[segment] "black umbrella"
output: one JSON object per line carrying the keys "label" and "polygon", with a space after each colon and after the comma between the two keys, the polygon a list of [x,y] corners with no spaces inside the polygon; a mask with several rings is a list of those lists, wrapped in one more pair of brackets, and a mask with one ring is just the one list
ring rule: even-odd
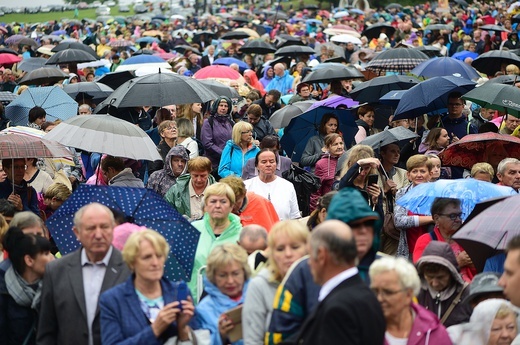
{"label": "black umbrella", "polygon": [[222,35],[220,38],[224,40],[232,40],[236,39],[237,40],[249,38],[250,36],[249,34],[243,31],[231,31]]}
{"label": "black umbrella", "polygon": [[12,92],[8,91],[0,91],[0,103],[1,103],[5,106],[7,106],[11,101],[15,100],[18,96],[17,94],[13,94]]}
{"label": "black umbrella", "polygon": [[500,75],[502,76],[495,77],[485,82],[485,84],[495,84],[493,83],[500,84],[513,85],[520,81],[520,76],[516,75]]}
{"label": "black umbrella", "polygon": [[388,24],[384,23],[377,23],[370,26],[363,31],[361,35],[366,37],[370,40],[374,38],[378,38],[379,37],[381,33],[385,33],[388,37],[390,37],[395,33],[396,29],[392,26]]}
{"label": "black umbrella", "polygon": [[345,58],[341,56],[337,56],[337,57],[330,58],[323,61],[322,63],[343,63],[347,64],[348,62]]}
{"label": "black umbrella", "polygon": [[454,0],[455,3],[463,7],[467,7],[470,5],[464,0]]}
{"label": "black umbrella", "polygon": [[332,63],[330,67],[326,67],[320,68],[315,70],[304,78],[303,81],[305,83],[329,83],[333,81],[349,79],[364,78],[364,75],[357,69],[355,67],[349,66],[340,67],[335,64],[333,66]]}
{"label": "black umbrella", "polygon": [[492,50],[482,54],[478,57],[472,62],[472,66],[480,72],[489,75],[494,75],[496,72],[504,70],[507,65],[512,64],[520,66],[520,57],[517,55],[509,51],[499,50]]}
{"label": "black umbrella", "polygon": [[379,54],[375,57],[367,64],[366,69],[375,72],[377,75],[385,72],[394,72],[400,74],[405,74],[409,72],[419,64],[429,59],[427,55],[417,50],[409,48],[392,48]]}
{"label": "black umbrella", "polygon": [[202,53],[197,49],[191,46],[187,45],[178,45],[180,46],[175,46],[174,49],[176,51],[183,54],[188,50],[191,51],[196,54],[199,55]]}
{"label": "black umbrella", "polygon": [[303,41],[299,40],[287,40],[285,41],[280,41],[280,42],[277,46],[278,49],[291,46],[307,46]]}
{"label": "black umbrella", "polygon": [[35,70],[44,66],[47,60],[47,59],[43,58],[34,57],[26,59],[25,59],[21,61],[18,65],[18,69],[22,71],[29,72]]}
{"label": "black umbrella", "polygon": [[264,55],[266,54],[273,53],[277,50],[271,44],[261,39],[257,39],[255,40],[250,40],[243,45],[240,49],[243,53],[250,54],[257,54]]}
{"label": "black umbrella", "polygon": [[427,56],[431,58],[436,57],[441,57],[442,55],[440,49],[436,47],[429,45],[425,45],[427,46],[422,46],[411,48],[420,51],[427,55]]}
{"label": "black umbrella", "polygon": [[8,48],[3,47],[1,48],[0,49],[0,54],[9,53],[7,54],[17,55],[18,57],[19,53],[13,50]]}
{"label": "black umbrella", "polygon": [[362,83],[356,86],[350,94],[352,98],[361,103],[374,103],[378,102],[380,98],[389,92],[395,90],[406,90],[419,83],[420,81],[413,77],[398,75],[393,75],[391,76],[381,76]]}
{"label": "black umbrella", "polygon": [[511,18],[511,22],[514,23],[520,23],[520,14],[517,14],[512,17]]}
{"label": "black umbrella", "polygon": [[360,144],[371,146],[374,150],[378,150],[382,147],[394,143],[398,143],[412,139],[418,137],[418,135],[412,131],[401,126],[386,130],[370,136],[360,142]]}
{"label": "black umbrella", "polygon": [[314,49],[308,46],[287,46],[289,47],[284,47],[279,49],[275,52],[275,56],[290,56],[307,55],[311,55],[315,53]]}
{"label": "black umbrella", "polygon": [[111,94],[102,104],[109,105],[117,108],[126,107],[136,107],[145,105],[159,107],[175,104],[204,103],[215,99],[219,96],[213,92],[198,80],[191,78],[174,74],[157,73],[135,78],[122,85]]}
{"label": "black umbrella", "polygon": [[218,95],[223,96],[225,96],[231,98],[239,98],[240,96],[235,88],[232,88],[219,82],[215,80],[209,79],[200,79],[202,80],[198,80],[207,87]]}
{"label": "black umbrella", "polygon": [[63,80],[69,78],[69,74],[65,73],[60,69],[56,67],[42,67],[31,71],[24,76],[19,82],[20,85],[44,85],[48,84],[51,85]]}
{"label": "black umbrella", "polygon": [[291,58],[287,56],[279,56],[272,60],[267,62],[264,66],[273,66],[277,63],[283,63],[288,66],[289,66],[291,62]]}
{"label": "black umbrella", "polygon": [[73,63],[91,62],[92,61],[99,60],[99,58],[93,56],[85,51],[77,49],[69,49],[60,51],[52,56],[47,60],[46,65],[66,64]]}
{"label": "black umbrella", "polygon": [[313,100],[308,100],[304,101],[296,102],[286,106],[274,112],[269,119],[269,121],[274,128],[284,128],[288,126],[290,122],[293,118],[298,116],[307,111],[310,106],[316,102]]}
{"label": "black umbrella", "polygon": [[511,32],[511,31],[502,26],[498,25],[488,24],[486,25],[480,26],[480,29],[489,31],[504,32]]}
{"label": "black umbrella", "polygon": [[98,103],[98,102],[103,100],[110,96],[114,90],[110,87],[102,83],[98,82],[81,82],[79,83],[69,84],[64,86],[63,89],[70,97],[76,99],[77,94],[83,93],[85,98],[93,99],[94,103]]}
{"label": "black umbrella", "polygon": [[75,49],[82,50],[97,58],[98,57],[95,51],[89,46],[80,42],[62,42],[58,44],[58,45],[51,49],[51,51],[56,53],[65,50],[71,49]]}
{"label": "black umbrella", "polygon": [[129,71],[123,71],[121,72],[116,72],[108,73],[101,77],[97,82],[100,83],[104,84],[110,87],[115,90],[116,89],[123,84],[128,81],[134,78],[134,75]]}
{"label": "black umbrella", "polygon": [[34,48],[37,48],[39,45],[34,39],[25,37],[27,38],[23,38],[16,43],[19,45],[25,45],[30,46]]}
{"label": "black umbrella", "polygon": [[249,23],[250,20],[248,18],[242,17],[232,17],[231,20],[238,23]]}

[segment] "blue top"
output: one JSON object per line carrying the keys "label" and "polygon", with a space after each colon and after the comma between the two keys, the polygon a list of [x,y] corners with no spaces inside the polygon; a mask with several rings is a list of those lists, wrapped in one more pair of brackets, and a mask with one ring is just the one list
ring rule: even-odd
{"label": "blue top", "polygon": [[235,143],[231,140],[228,140],[222,152],[218,172],[219,176],[223,178],[233,174],[241,178],[243,169],[248,159],[255,158],[257,154],[260,150],[257,146],[253,145],[247,150],[245,154],[242,152],[242,148]]}

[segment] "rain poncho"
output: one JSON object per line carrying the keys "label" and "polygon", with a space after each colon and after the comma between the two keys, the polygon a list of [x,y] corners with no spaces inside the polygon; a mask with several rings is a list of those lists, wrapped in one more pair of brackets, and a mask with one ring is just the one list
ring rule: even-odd
{"label": "rain poncho", "polygon": [[[148,180],[147,184],[147,188],[152,189],[158,193],[163,197],[167,192],[176,182],[178,176],[175,176],[172,170],[171,163],[171,159],[175,156],[180,157],[187,162],[189,158],[187,151],[185,147],[179,145],[172,148],[171,149],[166,156],[164,168],[151,174]],[[179,176],[186,172],[187,164],[185,169]]]}

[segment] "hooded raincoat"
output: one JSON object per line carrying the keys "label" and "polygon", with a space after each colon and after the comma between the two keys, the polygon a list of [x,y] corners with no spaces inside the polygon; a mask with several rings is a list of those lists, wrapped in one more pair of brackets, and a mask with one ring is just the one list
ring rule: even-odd
{"label": "hooded raincoat", "polygon": [[268,91],[276,89],[283,95],[285,95],[291,92],[292,86],[294,79],[288,72],[286,69],[283,76],[279,76],[275,75],[271,81],[264,90]]}
{"label": "hooded raincoat", "polygon": [[185,173],[187,168],[187,164],[186,166],[179,176],[175,176],[172,170],[171,164],[171,160],[174,156],[182,158],[186,163],[189,159],[188,153],[185,147],[179,145],[174,147],[170,150],[166,156],[164,168],[151,174],[148,180],[147,184],[147,188],[152,189],[164,197],[168,191],[176,182],[178,177]]}
{"label": "hooded raincoat", "polygon": [[[189,183],[191,183],[191,174],[185,174],[178,177],[175,184],[167,191],[164,197],[167,202],[171,205],[180,213],[190,218],[191,214],[190,198]],[[208,186],[216,182],[213,176],[210,174],[208,177]]]}
{"label": "hooded raincoat", "polygon": [[206,158],[209,158],[214,169],[218,168],[222,152],[228,140],[232,138],[233,121],[230,114],[232,110],[232,103],[229,98],[222,96],[216,99],[214,104],[218,105],[224,99],[228,104],[228,114],[224,115],[218,115],[216,112],[212,113],[208,119],[204,121],[201,131],[201,140],[204,146]]}

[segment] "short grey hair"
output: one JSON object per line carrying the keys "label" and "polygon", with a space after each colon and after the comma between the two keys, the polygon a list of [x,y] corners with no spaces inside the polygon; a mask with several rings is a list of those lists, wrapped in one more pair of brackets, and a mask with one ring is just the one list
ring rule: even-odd
{"label": "short grey hair", "polygon": [[383,258],[375,260],[369,268],[369,274],[371,281],[376,276],[383,273],[393,271],[397,273],[400,284],[403,289],[411,289],[416,297],[419,293],[421,284],[419,276],[415,267],[405,259],[401,257],[397,258],[393,257],[383,257]]}
{"label": "short grey hair", "polygon": [[240,234],[239,241],[242,242],[244,238],[248,238],[251,242],[255,242],[261,239],[267,244],[267,240],[268,232],[263,226],[255,224],[251,224],[243,227],[241,232]]}
{"label": "short grey hair", "polygon": [[99,203],[94,202],[83,206],[74,214],[73,223],[74,227],[80,230],[81,226],[81,223],[84,212],[88,209],[92,207],[95,207],[105,211],[109,216],[114,227],[116,223],[114,215],[112,211],[106,206]]}
{"label": "short grey hair", "polygon": [[23,212],[19,212],[14,215],[9,225],[20,228],[21,230],[35,226],[40,226],[45,232],[45,225],[42,219],[34,213],[30,211],[25,211]]}
{"label": "short grey hair", "polygon": [[[317,226],[311,233],[310,242],[311,255],[316,258],[319,247],[323,247],[328,251],[331,258],[334,263],[339,265],[352,264],[357,265],[357,249],[354,237],[351,232],[350,239],[340,235],[336,230],[332,224],[328,224],[329,222],[333,222],[333,220],[328,220]],[[344,223],[344,225],[350,229],[348,225]]]}
{"label": "short grey hair", "polygon": [[500,173],[502,176],[505,172],[506,168],[508,164],[520,164],[520,160],[519,160],[515,158],[504,158],[498,165],[497,169],[497,173]]}

